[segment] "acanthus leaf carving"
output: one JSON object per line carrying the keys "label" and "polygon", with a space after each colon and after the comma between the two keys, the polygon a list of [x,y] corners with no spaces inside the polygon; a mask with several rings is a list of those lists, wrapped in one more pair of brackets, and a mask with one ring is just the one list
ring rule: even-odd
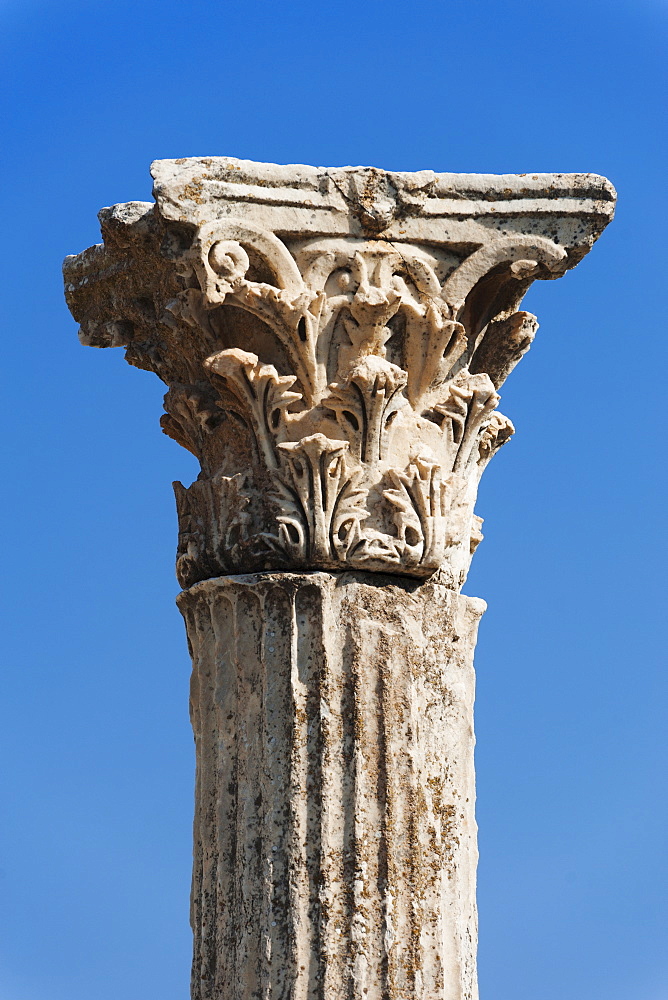
{"label": "acanthus leaf carving", "polygon": [[383,495],[394,507],[398,541],[402,551],[402,563],[411,568],[421,566],[424,570],[435,571],[442,561],[446,538],[448,502],[447,485],[443,480],[441,466],[424,456],[417,456],[404,473],[391,469],[388,475],[393,487],[384,490]]}
{"label": "acanthus leaf carving", "polygon": [[433,408],[434,413],[442,418],[441,429],[447,452],[449,466],[453,472],[464,474],[477,459],[480,440],[499,401],[499,397],[488,375],[471,375],[463,369],[448,386],[448,395],[444,400],[435,404]]}
{"label": "acanthus leaf carving", "polygon": [[360,523],[369,516],[365,508],[367,491],[359,487],[360,471],[349,469],[346,459],[348,442],[329,438],[317,432],[296,442],[284,442],[278,446],[285,460],[284,470],[275,477],[279,527],[278,546],[300,560],[311,560],[327,564],[346,558],[361,538]]}
{"label": "acanthus leaf carving", "polygon": [[407,375],[402,369],[380,358],[371,355],[364,357],[348,374],[344,381],[329,385],[330,394],[322,401],[325,407],[334,411],[341,427],[350,434],[353,440],[353,454],[363,464],[374,466],[387,458],[390,430],[395,419],[407,402],[402,392],[407,382]]}
{"label": "acanthus leaf carving", "polygon": [[500,178],[432,174],[391,174],[367,167],[332,172],[213,160],[159,167],[158,207],[135,203],[106,210],[102,217],[104,244],[66,262],[66,290],[86,344],[126,346],[129,363],[157,372],[168,386],[164,431],[200,458],[201,476],[178,500],[184,542],[179,551],[179,578],[191,582],[211,574],[290,567],[362,568],[421,577],[437,572],[447,586],[459,588],[480,532],[474,509],[478,480],[488,460],[513,434],[512,423],[497,412],[499,386],[532,343],[537,322],[518,308],[532,280],[558,277],[581,258],[611,216],[613,194],[602,178],[573,176]]}
{"label": "acanthus leaf carving", "polygon": [[256,355],[236,349],[228,349],[211,356],[203,363],[206,369],[223,380],[226,387],[236,399],[242,416],[246,417],[252,424],[257,444],[268,470],[276,470],[279,464],[276,448],[276,436],[280,433],[290,407],[302,400],[302,394],[291,390],[296,381],[296,376],[280,376],[273,365],[262,364]]}
{"label": "acanthus leaf carving", "polygon": [[409,365],[409,398],[414,406],[419,407],[433,385],[439,381],[443,382],[462,354],[467,342],[464,327],[458,322],[445,318],[442,306],[438,303],[429,303],[425,311],[425,317],[421,322],[414,325],[410,345],[413,349]]}
{"label": "acanthus leaf carving", "polygon": [[[344,324],[352,345],[354,356],[359,357],[380,354],[391,334],[388,324],[400,307],[402,299],[401,293],[386,280],[387,275],[391,270],[386,259],[373,260],[368,263],[362,254],[356,253],[351,264],[351,274],[353,281],[357,283],[357,288],[349,304],[348,314],[344,316]],[[369,273],[372,265],[374,274]]]}
{"label": "acanthus leaf carving", "polygon": [[[307,399],[312,402],[322,390],[322,373],[317,365],[316,350],[318,319],[322,304],[322,295],[309,289],[305,283],[294,260],[283,243],[273,234],[234,220],[226,220],[200,227],[192,246],[183,257],[190,263],[196,275],[207,308],[212,309],[227,304],[235,305],[258,317],[274,331],[293,362]],[[245,247],[253,251],[266,263],[276,283],[247,279],[250,259]],[[191,290],[186,290],[182,296],[190,296]]]}
{"label": "acanthus leaf carving", "polygon": [[479,456],[478,460],[479,474],[483,471],[484,467],[498,450],[508,441],[515,431],[514,426],[509,418],[498,412],[494,412],[481,437],[479,448]]}
{"label": "acanthus leaf carving", "polygon": [[538,328],[537,318],[529,312],[518,311],[505,318],[490,323],[481,342],[474,353],[469,366],[472,373],[484,372],[489,375],[494,385],[498,389],[531,346]]}
{"label": "acanthus leaf carving", "polygon": [[161,418],[161,427],[166,434],[197,457],[201,456],[203,451],[202,437],[212,432],[222,417],[213,400],[199,386],[174,384],[164,398],[164,405],[166,412]]}
{"label": "acanthus leaf carving", "polygon": [[[299,376],[280,376],[273,365],[263,365],[256,355],[235,348],[217,352],[203,362],[209,374],[221,378],[243,418],[252,426],[259,453],[274,482],[268,500],[277,510],[277,533],[261,532],[263,543],[290,565],[353,565],[409,571],[428,576],[449,558],[454,567],[443,578],[461,581],[464,547],[470,552],[476,534],[465,480],[475,466],[478,473],[513,430],[504,417],[490,423],[499,398],[487,373],[472,375],[462,361],[471,352],[465,326],[454,317],[461,305],[447,302],[431,265],[419,256],[374,248],[368,261],[363,252],[326,254],[318,272],[323,287],[328,273],[347,264],[339,283],[341,293],[328,300],[322,286],[305,293],[303,284],[291,279],[285,289],[245,280],[249,257],[232,241],[219,240],[209,246],[208,266],[220,279],[208,284],[210,300],[232,302],[269,321],[274,330],[292,325],[292,344],[299,340],[311,348],[305,367],[303,352],[297,370],[309,374],[300,380],[313,387],[322,384],[323,348],[316,349],[318,323],[331,331],[335,315],[340,314],[350,345],[340,353],[340,369],[346,373],[319,395],[324,412],[332,412],[346,440],[335,440],[318,432],[290,441],[291,427],[302,427],[299,417],[314,399],[292,390]],[[424,455],[396,468],[390,446],[394,422],[402,411],[414,412],[427,404],[429,418],[440,426],[441,466]],[[368,509],[370,487],[377,475],[386,475],[392,486],[381,493],[394,509],[395,535],[384,531],[373,508]],[[393,332],[388,323],[401,312],[406,318],[405,353],[408,372],[386,360],[386,345]],[[519,258],[510,264],[518,273],[539,264]],[[294,317],[310,314],[299,338],[295,336]],[[474,268],[469,267],[467,281],[473,282]]]}
{"label": "acanthus leaf carving", "polygon": [[247,477],[240,474],[232,477],[218,476],[211,479],[197,480],[187,489],[179,481],[173,484],[176,498],[179,526],[176,568],[178,580],[185,589],[201,579],[202,565],[206,566],[209,576],[217,576],[235,571],[242,562],[244,546],[249,542],[249,528],[251,521],[249,508],[251,497],[244,489]]}

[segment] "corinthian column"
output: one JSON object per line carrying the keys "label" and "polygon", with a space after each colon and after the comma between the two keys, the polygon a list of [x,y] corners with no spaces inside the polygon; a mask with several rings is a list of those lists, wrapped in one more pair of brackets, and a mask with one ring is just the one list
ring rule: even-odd
{"label": "corinthian column", "polygon": [[104,243],[65,261],[66,295],[86,345],[125,347],[128,362],[154,372],[168,385],[162,429],[199,458],[202,472],[192,486],[175,485],[179,522],[177,573],[193,662],[191,713],[198,753],[192,915],[194,937],[192,1000],[473,1000],[477,999],[473,745],[474,645],[483,602],[460,594],[482,525],[474,510],[479,478],[488,461],[514,432],[510,420],[498,412],[498,388],[532,343],[538,323],[518,306],[532,280],[557,278],[583,258],[613,214],[614,191],[596,175],[464,175],[264,165],[225,157],[155,162],[155,205],[129,202],[100,212]]}

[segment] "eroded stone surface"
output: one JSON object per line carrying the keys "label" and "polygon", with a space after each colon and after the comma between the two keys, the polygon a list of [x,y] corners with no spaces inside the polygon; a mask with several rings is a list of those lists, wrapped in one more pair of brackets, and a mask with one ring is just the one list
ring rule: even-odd
{"label": "eroded stone surface", "polygon": [[531,344],[538,323],[518,306],[532,280],[557,278],[582,258],[612,216],[615,194],[607,181],[595,175],[470,175],[388,172],[371,168],[321,168],[259,164],[225,157],[154,162],[156,206],[133,202],[100,212],[104,244],[65,261],[67,297],[87,345],[126,346],[129,363],[154,371],[168,384],[163,430],[197,455],[203,472],[189,488],[175,484],[180,530],[177,569],[183,587],[217,575],[264,569],[351,568],[438,579],[453,590],[460,589],[481,530],[474,508],[478,482],[485,464],[514,431],[510,421],[497,412],[499,386]]}
{"label": "eroded stone surface", "polygon": [[595,175],[507,175],[399,174],[368,168],[327,169],[209,158],[156,162],[154,166],[156,205],[129,203],[100,212],[104,244],[65,261],[66,294],[86,345],[126,347],[128,362],[155,372],[168,384],[163,429],[198,457],[202,474],[189,488],[175,483],[180,529],[177,568],[193,661],[192,719],[198,749],[192,919],[195,941],[192,1000],[477,1000],[473,746],[473,646],[483,603],[458,594],[481,530],[474,508],[481,470],[514,430],[497,410],[499,386],[532,343],[537,323],[518,307],[532,280],[557,278],[582,258],[612,216],[615,192]]}
{"label": "eroded stone surface", "polygon": [[473,647],[484,602],[458,595],[442,585],[404,581],[374,573],[235,575],[197,584],[179,597],[193,654],[192,719],[198,749],[192,920],[195,943],[192,1000],[255,1000],[261,998],[344,1000],[477,1000],[475,878],[477,860],[473,760]]}

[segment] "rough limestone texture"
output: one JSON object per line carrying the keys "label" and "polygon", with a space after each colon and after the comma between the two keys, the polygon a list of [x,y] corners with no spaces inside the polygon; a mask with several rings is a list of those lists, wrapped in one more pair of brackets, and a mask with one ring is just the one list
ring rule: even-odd
{"label": "rough limestone texture", "polygon": [[224,158],[157,161],[153,164],[156,204],[128,203],[100,212],[104,244],[65,261],[66,294],[86,345],[126,347],[128,362],[155,372],[168,386],[162,428],[199,458],[202,474],[190,487],[175,484],[180,529],[177,568],[182,587],[217,575],[271,569],[359,569],[425,578],[435,574],[454,591],[463,584],[482,523],[473,511],[479,478],[487,462],[514,432],[511,422],[497,412],[498,388],[531,344],[538,323],[518,306],[532,280],[558,278],[587,252],[613,214],[614,190],[597,175],[467,175],[386,172],[370,168],[285,167]]}
{"label": "rough limestone texture", "polygon": [[197,456],[202,472],[191,486],[175,485],[179,524],[177,572],[193,661],[192,717],[197,747],[197,793],[192,918],[195,937],[192,1000],[476,1000],[475,834],[473,760],[473,646],[483,603],[460,595],[482,524],[474,509],[481,471],[514,431],[510,420],[498,412],[498,388],[531,345],[538,321],[519,306],[532,281],[558,278],[583,258],[613,216],[615,193],[606,179],[589,174],[471,175],[274,165],[219,157],[154,162],[155,205],[133,202],[100,212],[104,243],[65,261],[66,296],[86,345],[125,347],[129,363],[154,372],[167,384],[163,430]]}
{"label": "rough limestone texture", "polygon": [[484,601],[457,595],[443,585],[355,572],[340,574],[316,572],[229,576],[199,583],[180,596],[193,656],[191,711],[197,747],[197,777],[192,922],[196,942],[191,994],[196,1000],[270,998],[345,1000],[472,1000],[477,999],[475,878],[477,861],[473,761],[474,644]]}

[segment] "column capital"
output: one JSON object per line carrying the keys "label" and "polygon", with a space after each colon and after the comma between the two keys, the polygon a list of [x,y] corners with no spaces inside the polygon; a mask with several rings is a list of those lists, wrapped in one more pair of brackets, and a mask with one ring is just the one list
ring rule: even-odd
{"label": "column capital", "polygon": [[162,429],[198,457],[203,472],[189,488],[175,483],[180,531],[177,573],[184,588],[209,577],[263,570],[350,569],[435,578],[459,591],[481,533],[474,507],[479,478],[488,461],[513,433],[512,423],[498,412],[498,388],[532,343],[538,322],[518,307],[532,280],[557,278],[581,260],[613,215],[615,193],[604,177],[582,174],[482,175],[389,172],[375,169],[281,166],[219,157],[154,162],[155,205],[133,202],[100,212],[104,243],[64,262],[67,299],[87,345],[126,347],[129,363],[154,372],[168,385]]}

